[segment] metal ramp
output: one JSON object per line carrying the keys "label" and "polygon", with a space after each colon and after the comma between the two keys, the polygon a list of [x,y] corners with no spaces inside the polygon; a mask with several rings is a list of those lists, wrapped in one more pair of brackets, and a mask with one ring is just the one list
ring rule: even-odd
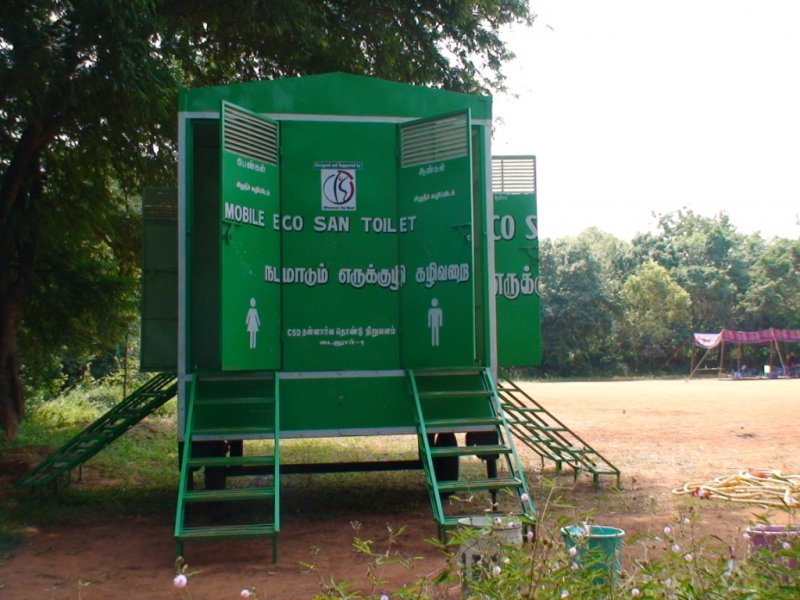
{"label": "metal ramp", "polygon": [[[441,538],[447,529],[457,526],[460,518],[487,515],[476,506],[472,514],[447,514],[442,498],[452,494],[489,492],[491,496],[490,512],[497,508],[497,493],[504,490],[514,496],[518,508],[510,514],[534,519],[535,509],[529,494],[522,466],[514,447],[511,434],[499,402],[491,372],[483,368],[460,369],[444,369],[408,370],[408,377],[415,403],[419,450],[434,515]],[[474,454],[487,461],[487,478],[466,479],[459,476],[458,458]],[[467,446],[458,446],[455,433],[466,433]],[[496,464],[499,459],[504,467],[502,476],[498,476]]]}
{"label": "metal ramp", "polygon": [[541,457],[543,462],[547,458],[555,463],[557,473],[561,472],[562,466],[572,467],[575,480],[582,470],[592,474],[594,486],[599,489],[601,475],[611,475],[616,477],[616,486],[620,487],[620,470],[512,381],[502,377],[498,383],[498,390],[503,409],[507,414],[509,427],[515,437]]}
{"label": "metal ramp", "polygon": [[[272,561],[277,562],[277,538],[280,532],[279,377],[276,373],[261,377],[249,375],[238,378],[195,376],[188,384],[184,438],[174,535],[177,556],[183,556],[184,542],[262,538],[272,538]],[[271,441],[271,449],[256,455],[245,455],[232,449],[229,456],[227,452],[206,456],[200,451],[204,440],[238,440],[255,439]],[[194,474],[202,469],[205,480],[205,489],[195,489]],[[232,507],[233,519],[221,519],[219,509],[223,503]],[[228,475],[241,477],[236,487],[227,482]],[[224,426],[219,426],[221,413],[225,415]],[[254,394],[253,389],[262,391]]]}
{"label": "metal ramp", "polygon": [[52,483],[57,485],[60,477],[69,473],[75,468],[80,466],[170,399],[175,396],[177,388],[177,379],[174,373],[162,373],[156,375],[136,390],[31,470],[14,483],[14,488],[44,488]]}

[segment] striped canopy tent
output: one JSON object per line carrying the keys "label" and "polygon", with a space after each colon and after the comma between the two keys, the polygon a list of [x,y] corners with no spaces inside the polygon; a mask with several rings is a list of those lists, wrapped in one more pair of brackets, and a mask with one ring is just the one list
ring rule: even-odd
{"label": "striped canopy tent", "polygon": [[[784,372],[787,368],[786,358],[781,350],[780,343],[800,343],[800,329],[782,329],[770,328],[765,330],[751,331],[740,331],[724,329],[718,333],[694,333],[693,336],[691,377],[698,371],[716,370],[721,375],[723,370],[726,344],[749,345],[770,345],[770,366],[772,366],[773,356],[777,355]],[[706,360],[715,348],[720,348],[719,367],[704,367]],[[695,348],[704,348],[705,352],[695,365]]]}

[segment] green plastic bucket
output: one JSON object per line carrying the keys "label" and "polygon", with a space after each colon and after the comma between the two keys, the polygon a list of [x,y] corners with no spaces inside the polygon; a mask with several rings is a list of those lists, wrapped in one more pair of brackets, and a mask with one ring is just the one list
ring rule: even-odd
{"label": "green plastic bucket", "polygon": [[593,579],[594,583],[601,584],[607,582],[607,575],[614,581],[621,570],[621,562],[622,545],[625,534],[624,530],[613,527],[590,525],[573,525],[561,528],[561,533],[568,549],[575,548],[576,552],[574,556],[575,562],[584,568],[599,571],[598,576]]}

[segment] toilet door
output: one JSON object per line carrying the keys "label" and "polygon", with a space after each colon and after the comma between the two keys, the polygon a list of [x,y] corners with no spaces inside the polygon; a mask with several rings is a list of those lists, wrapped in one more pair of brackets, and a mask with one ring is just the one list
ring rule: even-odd
{"label": "toilet door", "polygon": [[401,363],[404,368],[468,366],[475,364],[475,310],[473,276],[473,223],[471,137],[470,115],[469,110],[399,124],[398,204],[399,216],[414,225],[399,236],[400,261],[406,270],[407,282],[402,289],[400,301],[401,327]]}
{"label": "toilet door", "polygon": [[273,220],[280,212],[279,123],[223,101],[221,109],[221,195],[220,199],[221,271],[220,283],[221,309],[221,361],[223,371],[279,370],[281,365],[281,351],[280,232],[273,227]]}

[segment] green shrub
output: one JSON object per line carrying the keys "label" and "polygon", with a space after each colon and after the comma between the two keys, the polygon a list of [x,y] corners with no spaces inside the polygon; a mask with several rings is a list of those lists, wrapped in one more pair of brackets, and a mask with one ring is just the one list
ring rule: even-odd
{"label": "green shrub", "polygon": [[[746,599],[750,600],[797,599],[800,588],[800,536],[796,541],[782,542],[777,548],[747,552],[745,539],[724,540],[714,535],[700,535],[697,516],[692,513],[664,526],[658,535],[636,537],[628,541],[623,552],[636,555],[619,574],[599,577],[594,560],[600,560],[601,569],[605,567],[605,556],[582,555],[578,549],[570,550],[560,537],[559,528],[576,520],[560,517],[549,527],[531,528],[522,545],[497,545],[495,550],[466,569],[462,549],[474,543],[475,530],[455,530],[447,547],[433,540],[446,556],[446,566],[433,576],[421,578],[400,589],[391,591],[383,589],[379,574],[382,566],[389,563],[411,564],[394,550],[397,534],[390,534],[386,551],[376,552],[372,542],[366,543],[356,538],[353,546],[363,558],[370,585],[368,589],[360,589],[351,583],[335,581],[320,575],[320,592],[314,600],[345,599],[405,599],[434,600],[458,597],[486,600],[560,599],[585,600],[633,598],[667,600]],[[317,569],[312,562],[306,565],[312,571]]]}

